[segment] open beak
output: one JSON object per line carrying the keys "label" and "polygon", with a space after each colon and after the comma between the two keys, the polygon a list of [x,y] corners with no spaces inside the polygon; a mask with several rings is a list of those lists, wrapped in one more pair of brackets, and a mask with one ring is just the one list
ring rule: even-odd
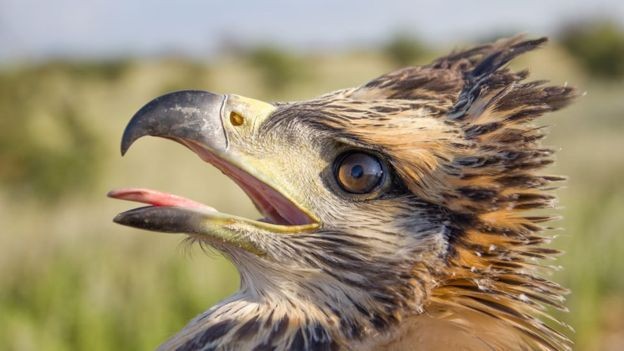
{"label": "open beak", "polygon": [[[266,234],[291,234],[318,229],[319,221],[313,213],[299,204],[285,191],[286,187],[276,183],[262,171],[262,163],[243,152],[243,148],[235,144],[241,142],[240,137],[233,141],[228,135],[232,129],[241,125],[254,126],[269,116],[275,108],[270,104],[234,95],[220,95],[202,91],[179,91],[156,98],[143,107],[132,117],[123,134],[121,145],[122,156],[136,140],[147,135],[170,139],[185,145],[203,159],[218,168],[236,182],[249,196],[264,218],[253,220],[219,212],[214,208],[189,199],[148,189],[129,188],[110,191],[108,197],[144,203],[150,205],[121,213],[113,219],[116,223],[142,229],[161,232],[191,234],[212,241],[235,246],[257,254],[263,254],[258,235]],[[233,123],[232,114],[237,117]]]}

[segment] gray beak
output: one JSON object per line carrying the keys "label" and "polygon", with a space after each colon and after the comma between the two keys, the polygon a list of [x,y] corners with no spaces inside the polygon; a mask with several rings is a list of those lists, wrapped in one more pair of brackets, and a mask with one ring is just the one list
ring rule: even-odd
{"label": "gray beak", "polygon": [[[132,117],[125,129],[121,143],[121,152],[123,156],[132,144],[138,139],[144,136],[150,136],[161,137],[174,140],[183,144],[190,142],[198,144],[213,152],[224,152],[227,147],[227,140],[222,122],[221,113],[227,96],[203,91],[195,91],[189,90],[170,93],[159,97],[146,104]],[[201,231],[202,219],[206,216],[205,212],[176,207],[143,207],[119,214],[114,220],[116,223],[144,229],[165,232],[174,232],[197,233]],[[109,196],[115,197],[114,192],[110,192]]]}
{"label": "gray beak", "polygon": [[189,140],[207,147],[214,151],[224,151],[227,147],[227,141],[221,116],[226,96],[198,90],[188,90],[170,93],[159,97],[153,100],[140,109],[131,119],[124,131],[121,144],[121,154],[124,155],[132,144],[138,139],[146,135],[167,138],[179,141]]}

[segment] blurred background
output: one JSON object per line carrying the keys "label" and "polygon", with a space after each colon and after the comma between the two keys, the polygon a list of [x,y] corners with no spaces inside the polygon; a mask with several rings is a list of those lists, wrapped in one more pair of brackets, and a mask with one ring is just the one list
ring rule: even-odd
{"label": "blurred background", "polygon": [[232,266],[219,256],[182,244],[182,236],[142,232],[112,224],[112,216],[134,205],[105,198],[108,189],[124,186],[149,187],[191,197],[228,212],[255,217],[254,207],[228,179],[177,144],[153,139],[140,140],[123,160],[118,153],[121,134],[130,116],[152,97],[177,89],[198,89],[235,93],[267,100],[303,99],[336,89],[357,85],[398,67],[425,63],[448,51],[523,31],[532,37],[547,35],[553,40],[547,47],[513,62],[516,68],[531,68],[533,78],[573,85],[588,93],[569,108],[543,120],[552,129],[547,143],[559,150],[552,172],[570,176],[565,188],[559,190],[562,219],[554,245],[567,253],[556,262],[563,267],[553,278],[573,290],[568,302],[570,313],[555,313],[577,331],[570,335],[579,350],[624,350],[624,339],[624,103],[624,1],[523,1],[521,7],[498,1],[444,1],[421,3],[407,0],[363,1],[208,1],[0,0],[0,350],[150,350],[182,327],[189,319],[237,289],[238,277]]}

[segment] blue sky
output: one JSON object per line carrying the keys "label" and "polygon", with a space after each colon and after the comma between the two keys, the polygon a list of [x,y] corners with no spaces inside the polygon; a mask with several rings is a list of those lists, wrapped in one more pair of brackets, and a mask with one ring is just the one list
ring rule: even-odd
{"label": "blue sky", "polygon": [[227,38],[243,43],[269,42],[299,49],[333,49],[379,42],[398,31],[412,32],[431,42],[449,43],[502,31],[526,32],[535,35],[552,34],[561,23],[590,16],[607,16],[624,24],[624,0],[535,0],[513,1],[476,0],[468,1],[440,1],[380,0],[376,1],[350,0],[283,1],[277,0],[258,1],[128,0],[0,0],[0,61],[12,61],[24,59],[40,59],[52,56],[88,57],[154,55],[173,52],[191,55],[204,55],[216,52]]}

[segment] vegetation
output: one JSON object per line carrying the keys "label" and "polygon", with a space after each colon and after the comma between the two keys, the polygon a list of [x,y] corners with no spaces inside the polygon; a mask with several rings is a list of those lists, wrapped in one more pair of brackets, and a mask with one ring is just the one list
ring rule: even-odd
{"label": "vegetation", "polygon": [[574,58],[578,60],[591,75],[612,80],[618,80],[624,77],[624,31],[617,23],[606,21],[590,21],[585,23],[568,25],[561,33],[561,42]]}
{"label": "vegetation", "polygon": [[427,54],[428,50],[422,42],[413,36],[403,33],[399,33],[392,38],[384,47],[383,51],[387,56],[395,65],[400,66],[414,65],[416,61]]}
{"label": "vegetation", "polygon": [[304,77],[308,69],[301,59],[289,52],[285,51],[273,46],[259,46],[248,53],[249,62],[258,70],[261,75],[265,87],[273,91],[281,92],[295,81]]}
{"label": "vegetation", "polygon": [[85,190],[95,183],[101,164],[101,151],[99,147],[99,138],[80,115],[81,107],[73,96],[73,92],[63,89],[62,85],[67,82],[77,82],[90,79],[104,80],[113,79],[121,73],[109,69],[107,65],[92,66],[53,63],[17,72],[3,72],[0,76],[0,163],[0,181],[8,185],[13,195],[24,195],[35,196],[47,200],[56,200],[62,196]]}
{"label": "vegetation", "polygon": [[[122,130],[131,115],[148,100],[170,89],[199,88],[265,98],[269,94],[286,99],[304,98],[334,89],[355,85],[392,69],[385,53],[328,55],[316,59],[311,81],[294,84],[302,61],[286,59],[272,51],[261,51],[244,58],[217,60],[209,66],[180,59],[103,64],[57,63],[4,71],[0,77],[0,264],[0,350],[150,350],[183,326],[189,319],[236,289],[239,277],[229,263],[215,255],[183,244],[180,236],[135,231],[112,224],[113,215],[134,205],[105,199],[107,189],[122,186],[146,186],[193,197],[225,211],[253,217],[258,215],[243,193],[225,177],[176,144],[142,139],[122,160],[117,149]],[[564,79],[590,93],[572,107],[548,119],[545,124],[556,125],[546,143],[562,148],[552,173],[569,175],[567,186],[560,191],[564,220],[556,225],[565,228],[553,245],[567,252],[556,264],[566,268],[555,273],[554,279],[573,289],[569,299],[570,312],[558,316],[577,330],[573,336],[579,350],[617,350],[624,344],[624,274],[624,239],[622,235],[624,203],[624,161],[622,157],[624,125],[624,82],[582,78],[570,55],[551,44],[519,65],[534,68],[534,79],[552,78],[560,85]],[[285,80],[289,89],[277,82],[271,83],[266,79]]]}

